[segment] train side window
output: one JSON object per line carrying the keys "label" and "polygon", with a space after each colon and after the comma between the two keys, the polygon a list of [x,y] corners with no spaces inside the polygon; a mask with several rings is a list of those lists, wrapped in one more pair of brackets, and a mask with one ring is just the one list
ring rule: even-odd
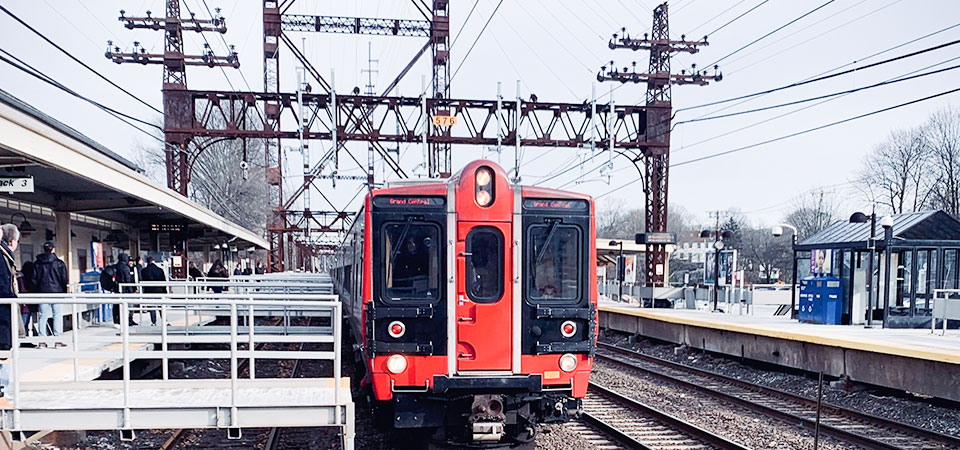
{"label": "train side window", "polygon": [[528,231],[527,250],[527,268],[532,276],[528,276],[528,297],[535,300],[574,300],[579,298],[579,293],[582,239],[579,227],[554,222],[530,226]]}
{"label": "train side window", "polygon": [[386,223],[383,228],[384,235],[381,260],[384,261],[384,277],[385,283],[384,298],[393,299],[410,299],[433,300],[438,298],[440,293],[441,262],[440,253],[440,229],[436,224],[410,221],[398,223]]}
{"label": "train side window", "polygon": [[491,227],[478,227],[471,230],[466,239],[466,281],[465,285],[468,298],[477,303],[494,303],[502,297],[504,269],[503,260],[503,235],[498,229]]}

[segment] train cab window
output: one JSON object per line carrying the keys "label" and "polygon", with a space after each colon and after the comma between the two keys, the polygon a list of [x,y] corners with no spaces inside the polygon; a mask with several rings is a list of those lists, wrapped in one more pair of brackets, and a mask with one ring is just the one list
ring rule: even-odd
{"label": "train cab window", "polygon": [[476,303],[492,303],[497,301],[503,296],[503,235],[498,229],[490,227],[479,227],[471,230],[466,239],[466,284],[467,296]]}
{"label": "train cab window", "polygon": [[439,227],[434,224],[419,222],[406,222],[404,223],[388,223],[383,227],[384,243],[382,256],[385,266],[385,285],[384,298],[395,299],[411,299],[432,300],[438,298],[440,293],[440,269],[441,263],[440,252]]}
{"label": "train cab window", "polygon": [[582,241],[580,229],[575,226],[556,223],[541,224],[529,227],[527,246],[527,267],[532,276],[528,278],[528,297],[535,300],[574,300],[579,297],[580,265]]}

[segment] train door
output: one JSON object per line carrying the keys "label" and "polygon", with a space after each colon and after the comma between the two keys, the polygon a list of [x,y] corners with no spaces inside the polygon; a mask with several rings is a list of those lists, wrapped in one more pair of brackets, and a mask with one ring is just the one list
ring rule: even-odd
{"label": "train door", "polygon": [[493,223],[459,222],[457,232],[457,299],[456,312],[457,368],[458,372],[471,371],[509,371],[511,367],[511,332],[512,326],[511,285],[506,274],[512,273],[509,247],[510,243],[510,223]]}

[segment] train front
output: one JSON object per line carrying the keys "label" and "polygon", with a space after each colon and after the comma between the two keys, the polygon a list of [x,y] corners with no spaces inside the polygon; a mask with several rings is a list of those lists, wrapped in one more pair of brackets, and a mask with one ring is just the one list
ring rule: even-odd
{"label": "train front", "polygon": [[435,441],[497,446],[531,444],[538,423],[565,422],[578,413],[588,384],[596,342],[596,297],[593,204],[588,195],[511,185],[503,169],[490,161],[475,161],[445,183],[377,190],[368,201],[369,226],[365,230],[371,278],[369,286],[364,286],[363,339],[377,407],[393,428],[430,430]]}

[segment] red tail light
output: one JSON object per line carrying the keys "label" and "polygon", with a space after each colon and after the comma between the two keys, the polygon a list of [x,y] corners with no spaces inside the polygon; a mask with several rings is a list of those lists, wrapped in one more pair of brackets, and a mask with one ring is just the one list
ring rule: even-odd
{"label": "red tail light", "polygon": [[390,336],[394,338],[398,338],[402,336],[405,332],[405,326],[402,322],[398,321],[392,321],[388,326],[388,332]]}
{"label": "red tail light", "polygon": [[577,328],[575,323],[572,321],[565,321],[561,326],[561,335],[566,338],[572,337],[576,332]]}

